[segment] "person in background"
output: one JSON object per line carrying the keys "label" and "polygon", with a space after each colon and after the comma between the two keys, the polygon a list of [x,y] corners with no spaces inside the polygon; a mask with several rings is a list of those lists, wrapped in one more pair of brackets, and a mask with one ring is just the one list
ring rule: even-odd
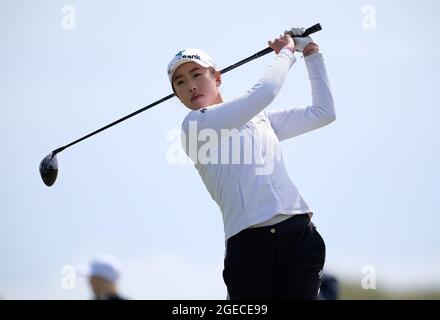
{"label": "person in background", "polygon": [[324,273],[321,281],[321,285],[319,294],[318,299],[321,300],[338,300],[339,298],[339,285],[338,281],[336,277],[330,274],[326,273]]}
{"label": "person in background", "polygon": [[121,269],[118,261],[113,257],[109,255],[100,255],[91,260],[88,266],[80,266],[78,269],[78,274],[88,278],[90,287],[94,295],[94,300],[126,300],[118,292],[117,284],[121,276]]}

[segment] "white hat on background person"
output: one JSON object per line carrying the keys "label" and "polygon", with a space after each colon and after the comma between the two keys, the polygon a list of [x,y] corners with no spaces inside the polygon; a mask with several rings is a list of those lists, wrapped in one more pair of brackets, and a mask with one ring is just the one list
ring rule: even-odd
{"label": "white hat on background person", "polygon": [[81,276],[90,277],[98,277],[112,283],[116,283],[121,276],[121,268],[119,263],[117,259],[112,256],[108,254],[100,254],[91,260],[88,265],[82,265],[77,267],[77,274]]}

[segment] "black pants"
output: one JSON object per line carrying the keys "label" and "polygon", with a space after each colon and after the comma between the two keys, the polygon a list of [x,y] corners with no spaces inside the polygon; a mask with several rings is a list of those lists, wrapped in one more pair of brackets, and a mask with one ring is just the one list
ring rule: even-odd
{"label": "black pants", "polygon": [[224,263],[223,277],[228,290],[229,298],[233,300],[240,299],[317,299],[325,258],[325,243],[306,213],[292,217],[275,225],[255,228],[246,229],[228,239],[226,246],[226,253]]}

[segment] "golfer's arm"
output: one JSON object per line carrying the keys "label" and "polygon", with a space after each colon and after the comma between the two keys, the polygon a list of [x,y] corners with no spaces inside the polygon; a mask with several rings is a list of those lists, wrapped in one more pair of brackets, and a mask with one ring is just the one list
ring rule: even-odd
{"label": "golfer's arm", "polygon": [[307,107],[284,109],[286,110],[271,110],[265,112],[270,121],[273,128],[279,140],[284,140],[324,126],[334,121],[336,117],[333,98],[323,58],[321,53],[316,53],[304,58],[306,65],[311,85],[312,100],[312,104]]}
{"label": "golfer's arm", "polygon": [[256,84],[245,94],[233,100],[226,102],[201,110],[191,112],[185,120],[182,127],[185,132],[187,128],[189,121],[197,121],[197,131],[208,128],[218,132],[222,129],[228,129],[239,128],[250,120],[259,113],[273,101],[281,88],[290,69],[296,60],[292,52],[286,49],[282,49],[265,73],[262,79]]}

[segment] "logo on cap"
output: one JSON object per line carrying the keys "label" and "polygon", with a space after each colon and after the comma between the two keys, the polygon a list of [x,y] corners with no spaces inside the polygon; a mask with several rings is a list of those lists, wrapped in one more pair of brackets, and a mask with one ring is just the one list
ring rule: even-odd
{"label": "logo on cap", "polygon": [[184,51],[187,51],[185,50],[181,50],[183,51],[179,51],[176,55],[176,57],[178,57],[182,56]]}
{"label": "logo on cap", "polygon": [[196,54],[191,55],[183,54],[186,50],[181,50],[183,51],[179,51],[176,55],[176,57],[178,57],[177,61],[181,59],[194,59],[201,60],[201,59],[200,55]]}
{"label": "logo on cap", "polygon": [[183,53],[187,50],[181,50],[174,56],[177,58],[175,62],[171,65],[168,71],[168,74],[171,74],[174,70],[174,65],[179,61],[182,59],[198,60],[200,61],[202,60],[200,55],[198,54],[185,54]]}

